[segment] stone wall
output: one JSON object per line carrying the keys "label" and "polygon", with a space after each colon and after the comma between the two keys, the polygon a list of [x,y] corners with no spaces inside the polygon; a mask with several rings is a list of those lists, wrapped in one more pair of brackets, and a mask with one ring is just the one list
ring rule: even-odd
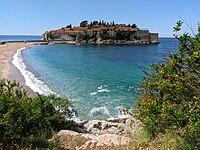
{"label": "stone wall", "polygon": [[[97,32],[97,41],[94,41],[94,39],[90,39],[88,43],[92,44],[158,44],[158,33],[150,33],[149,30],[139,30],[135,32],[134,32],[132,36],[130,41],[122,40],[119,41],[110,39],[111,40],[105,40],[101,42],[99,41],[98,43],[99,35],[99,34],[101,31],[95,31],[96,32]],[[57,36],[56,40],[64,40],[73,41],[77,41],[81,43],[87,43],[86,41],[78,41],[78,35],[81,33],[77,32],[73,32],[75,33],[69,32],[65,32],[61,33],[59,32],[55,32],[57,33],[52,33],[55,37]],[[48,38],[48,32],[45,32],[43,35],[43,40],[53,40]],[[87,32],[91,37],[94,33],[94,31],[91,31],[89,32]],[[112,32],[111,35],[115,36],[115,33]]]}
{"label": "stone wall", "polygon": [[150,33],[149,35],[149,39],[150,43],[154,44],[158,43],[158,33]]}
{"label": "stone wall", "polygon": [[149,42],[149,30],[138,30],[136,33],[137,38],[142,41],[147,42]]}
{"label": "stone wall", "polygon": [[48,33],[46,31],[43,35],[42,33],[42,40],[48,40]]}

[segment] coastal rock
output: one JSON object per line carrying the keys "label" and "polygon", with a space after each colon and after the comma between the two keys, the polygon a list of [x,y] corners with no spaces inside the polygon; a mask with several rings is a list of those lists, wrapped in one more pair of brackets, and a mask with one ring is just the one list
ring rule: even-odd
{"label": "coastal rock", "polygon": [[123,118],[110,118],[106,120],[108,121],[100,120],[93,120],[86,122],[84,123],[86,124],[81,124],[81,127],[82,131],[85,131],[85,133],[88,133],[96,135],[109,134],[118,134],[127,136],[128,135],[134,131],[136,131],[136,132],[142,129],[143,127],[141,121],[138,120],[130,116],[129,117]]}
{"label": "coastal rock", "polygon": [[62,135],[68,136],[66,135],[77,136],[78,134],[78,133],[74,131],[68,130],[62,130],[60,131],[59,131],[57,135],[60,136],[64,136]]}
{"label": "coastal rock", "polygon": [[129,117],[126,117],[122,118],[108,118],[107,120],[108,122],[117,123],[125,123],[128,118]]}
{"label": "coastal rock", "polygon": [[107,133],[114,134],[118,134],[118,127],[117,129],[118,124],[117,123],[113,123],[101,120],[94,120],[90,121],[83,126],[86,130],[88,133],[97,135],[101,135]]}
{"label": "coastal rock", "polygon": [[126,147],[127,146],[128,146],[131,141],[131,139],[127,137],[114,134],[106,134],[100,135],[86,134],[74,132],[67,130],[63,130],[58,134],[59,136],[59,148],[62,149],[67,149],[86,150],[90,150],[98,148],[99,149],[106,148],[115,149],[120,146]]}
{"label": "coastal rock", "polygon": [[66,130],[62,130],[58,133],[59,139],[59,148],[62,149],[75,149],[80,150],[107,149],[105,150],[112,149],[119,149],[122,145],[123,149],[127,149],[131,141],[130,136],[139,131],[142,130],[142,122],[133,117],[133,113],[126,109],[122,107],[121,106],[120,111],[120,112],[125,115],[123,118],[110,118],[106,120],[97,120],[83,121],[79,123],[79,127],[80,127],[79,133],[77,132]]}

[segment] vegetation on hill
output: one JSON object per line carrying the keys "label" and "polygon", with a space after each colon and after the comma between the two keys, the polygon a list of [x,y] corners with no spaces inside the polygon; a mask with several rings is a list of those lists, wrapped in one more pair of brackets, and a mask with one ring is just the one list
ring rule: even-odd
{"label": "vegetation on hill", "polygon": [[76,126],[75,122],[65,119],[71,117],[75,112],[73,109],[72,103],[68,100],[64,98],[58,97],[54,95],[47,96],[41,95],[34,97],[29,97],[27,92],[21,89],[18,83],[2,80],[0,82],[0,148],[7,149],[14,149],[16,145],[18,146],[24,147],[32,145],[32,147],[48,147],[47,139],[51,138],[54,132],[56,132],[62,129],[68,129],[75,130]]}
{"label": "vegetation on hill", "polygon": [[[129,25],[123,24],[119,24],[121,25],[115,24],[115,22],[114,21],[109,23],[110,22],[103,21],[105,20],[99,21],[92,21],[89,25],[87,20],[80,22],[80,27],[87,27],[89,29],[95,28],[100,29],[101,33],[100,31],[98,35],[97,32],[99,31],[93,32],[95,33],[90,34],[86,32],[82,33],[79,34],[78,40],[81,41],[83,40],[87,42],[92,39],[95,40],[99,37],[103,40],[127,40],[136,39],[135,33],[134,31],[116,30],[117,29],[123,26],[124,27],[138,28],[136,27],[138,26],[134,23],[133,25],[127,24]],[[109,31],[115,31],[115,34],[113,35],[108,32]],[[104,29],[102,29],[100,28],[103,27],[108,27]]]}
{"label": "vegetation on hill", "polygon": [[53,35],[50,31],[48,34],[49,39],[53,40],[59,38],[61,36],[57,36]]}
{"label": "vegetation on hill", "polygon": [[175,28],[174,26],[175,36],[179,41],[179,48],[177,54],[170,54],[169,58],[165,58],[165,62],[160,64],[154,64],[150,66],[151,71],[150,73],[146,72],[147,76],[144,81],[140,86],[143,90],[142,89],[142,94],[135,104],[135,111],[136,117],[140,119],[144,124],[146,129],[150,135],[151,139],[154,139],[160,136],[160,134],[164,134],[173,133],[174,137],[179,137],[183,139],[183,143],[178,143],[178,148],[183,149],[196,149],[200,148],[200,25],[198,28],[198,32],[196,35],[192,36],[187,33],[179,36],[177,32],[181,30],[182,21],[178,21]]}
{"label": "vegetation on hill", "polygon": [[[93,20],[95,21],[91,21],[89,24],[87,20],[85,20],[80,23],[80,27],[83,27],[96,28],[100,26],[109,27],[107,26],[111,27],[120,26],[123,24],[118,25],[120,24],[115,24],[115,22],[114,21],[110,22],[107,22],[103,20],[99,21]],[[137,28],[137,26],[134,22],[132,25],[128,24],[129,25],[124,24],[122,25],[128,27]]]}

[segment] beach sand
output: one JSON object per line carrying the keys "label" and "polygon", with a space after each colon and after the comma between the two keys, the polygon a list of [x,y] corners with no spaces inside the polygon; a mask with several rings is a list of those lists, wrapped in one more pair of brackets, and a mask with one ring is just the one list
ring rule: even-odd
{"label": "beach sand", "polygon": [[8,43],[6,44],[0,45],[0,79],[7,79],[12,81],[15,80],[21,84],[19,85],[23,85],[24,89],[29,91],[27,92],[29,92],[31,96],[35,96],[36,94],[32,89],[27,86],[26,86],[24,77],[22,75],[20,72],[12,63],[13,56],[15,52],[19,49],[24,47],[28,47],[39,44],[40,43]]}

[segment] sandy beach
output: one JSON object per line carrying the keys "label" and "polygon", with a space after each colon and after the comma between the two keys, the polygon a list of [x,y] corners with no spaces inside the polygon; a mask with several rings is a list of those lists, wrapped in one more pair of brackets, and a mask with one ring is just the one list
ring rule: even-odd
{"label": "sandy beach", "polygon": [[13,54],[19,49],[24,47],[28,47],[39,44],[40,43],[5,43],[7,44],[0,45],[0,79],[5,79],[12,80],[10,81],[16,80],[27,90],[28,90],[31,95],[35,95],[35,93],[30,88],[25,85],[25,81],[24,77],[23,77],[18,69],[12,64]]}

